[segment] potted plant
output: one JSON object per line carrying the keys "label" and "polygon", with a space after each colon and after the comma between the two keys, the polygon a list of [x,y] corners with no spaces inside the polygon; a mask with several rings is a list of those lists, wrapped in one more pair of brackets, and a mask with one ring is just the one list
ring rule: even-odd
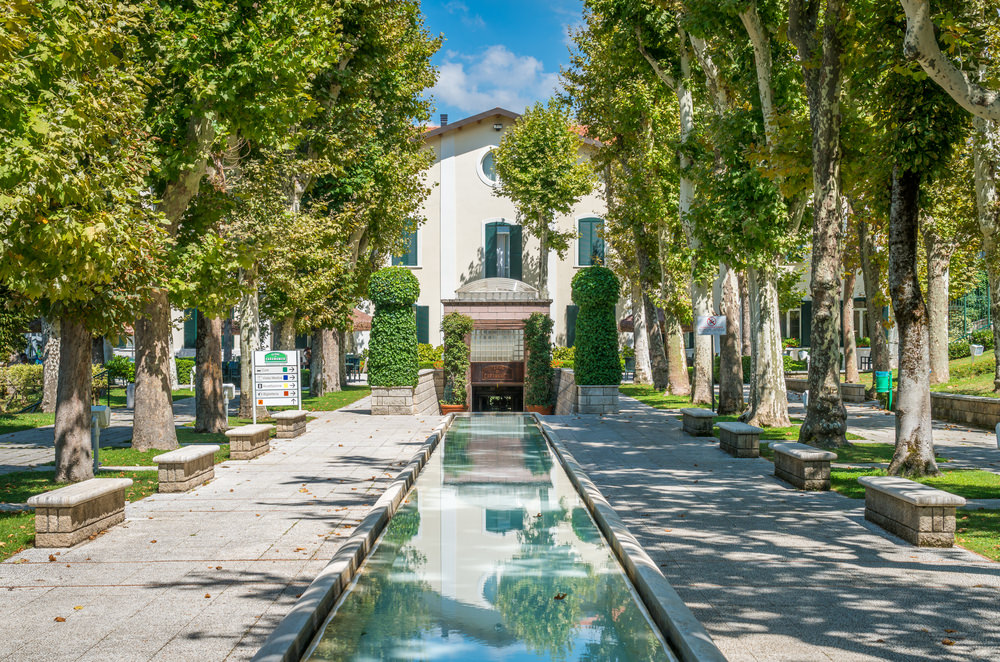
{"label": "potted plant", "polygon": [[553,374],[550,337],[554,321],[547,315],[535,312],[525,322],[524,333],[528,354],[526,369],[525,402],[525,410],[543,415],[553,414],[552,390]]}
{"label": "potted plant", "polygon": [[443,363],[445,382],[445,398],[441,403],[441,409],[443,414],[467,411],[467,374],[470,356],[466,338],[473,331],[473,319],[456,311],[446,316],[443,320],[444,342]]}

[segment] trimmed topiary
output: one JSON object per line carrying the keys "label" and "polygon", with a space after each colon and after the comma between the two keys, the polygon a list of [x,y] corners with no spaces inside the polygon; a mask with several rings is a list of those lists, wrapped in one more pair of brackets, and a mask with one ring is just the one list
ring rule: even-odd
{"label": "trimmed topiary", "polygon": [[473,322],[472,318],[457,312],[453,312],[443,318],[444,346],[443,360],[447,399],[445,404],[460,405],[465,405],[467,397],[467,371],[469,366],[470,350],[464,338],[473,331]]}
{"label": "trimmed topiary", "polygon": [[580,270],[572,280],[572,299],[580,308],[576,322],[575,381],[577,385],[612,385],[620,383],[622,373],[618,350],[618,339],[615,309],[620,293],[620,282],[609,268],[598,266]]}
{"label": "trimmed topiary", "polygon": [[376,308],[372,321],[368,362],[368,379],[371,386],[393,387],[398,386],[415,386],[418,378],[418,361],[416,323],[413,306],[419,295],[419,284],[416,278],[408,269],[401,267],[386,267],[375,273],[370,279],[368,293]]}
{"label": "trimmed topiary", "polygon": [[525,405],[546,407],[552,404],[552,393],[553,371],[551,365],[551,350],[550,337],[553,326],[553,320],[547,315],[537,312],[531,314],[525,323],[524,332],[526,345],[529,353],[527,363]]}

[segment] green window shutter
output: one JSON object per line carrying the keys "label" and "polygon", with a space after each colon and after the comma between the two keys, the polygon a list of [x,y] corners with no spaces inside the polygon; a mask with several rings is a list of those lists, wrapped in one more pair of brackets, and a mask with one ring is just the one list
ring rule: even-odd
{"label": "green window shutter", "polygon": [[493,278],[497,276],[497,249],[496,230],[498,223],[494,222],[486,224],[485,231],[485,244],[484,248],[485,278]]}
{"label": "green window shutter", "polygon": [[429,343],[429,306],[424,306],[414,305],[415,316],[416,318],[417,342],[426,344]]}
{"label": "green window shutter", "polygon": [[592,225],[592,255],[602,266],[605,262],[605,244],[604,240],[600,235],[604,227],[604,221],[600,220],[596,220]]}
{"label": "green window shutter", "polygon": [[309,345],[309,338],[310,338],[308,334],[303,334],[295,336],[295,349],[300,350],[306,349]]}
{"label": "green window shutter", "polygon": [[414,267],[418,265],[417,242],[417,230],[408,234],[408,247],[407,252],[399,256],[393,256],[392,261],[393,266],[409,266]]}
{"label": "green window shutter", "polygon": [[566,335],[566,347],[574,347],[575,345],[576,323],[579,310],[579,306],[575,305],[568,305],[566,309],[566,322],[567,326]]}
{"label": "green window shutter", "polygon": [[195,349],[197,340],[197,315],[198,313],[196,309],[185,309],[184,334],[184,340],[183,349]]}
{"label": "green window shutter", "polygon": [[803,300],[801,303],[801,314],[800,318],[801,328],[801,333],[800,346],[809,348],[811,340],[812,306],[812,300]]}
{"label": "green window shutter", "polygon": [[510,265],[511,263],[510,275],[512,279],[522,280],[522,229],[520,225],[513,225],[510,229]]}
{"label": "green window shutter", "polygon": [[593,222],[589,219],[581,219],[579,222],[579,232],[580,236],[578,242],[578,264],[581,266],[591,266],[592,245],[593,237]]}

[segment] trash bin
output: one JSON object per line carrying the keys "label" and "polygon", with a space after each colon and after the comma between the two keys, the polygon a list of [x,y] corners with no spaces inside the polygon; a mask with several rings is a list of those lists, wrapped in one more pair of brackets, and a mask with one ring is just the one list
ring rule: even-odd
{"label": "trash bin", "polygon": [[887,371],[875,371],[875,385],[877,393],[887,393],[891,391],[891,372]]}

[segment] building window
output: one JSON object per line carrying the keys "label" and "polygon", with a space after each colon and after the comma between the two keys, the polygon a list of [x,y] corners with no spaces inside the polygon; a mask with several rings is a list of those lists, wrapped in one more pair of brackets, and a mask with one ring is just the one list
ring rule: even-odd
{"label": "building window", "polygon": [[485,185],[492,186],[496,186],[498,180],[496,172],[494,146],[491,146],[485,150],[478,163],[477,169],[477,173]]}
{"label": "building window", "polygon": [[418,258],[418,242],[417,229],[407,234],[408,245],[407,251],[403,254],[398,256],[393,256],[392,261],[392,266],[400,266],[415,267],[419,265]]}
{"label": "building window", "polygon": [[485,236],[484,257],[486,278],[500,277],[522,280],[522,228],[518,225],[509,224],[505,221],[486,223],[485,230]]}
{"label": "building window", "polygon": [[524,360],[524,342],[522,329],[474,329],[472,333],[471,352],[471,362],[514,362]]}
{"label": "building window", "polygon": [[196,349],[197,335],[197,319],[198,311],[195,309],[185,309],[185,314],[183,340],[183,349]]}
{"label": "building window", "polygon": [[584,266],[603,265],[605,258],[605,246],[604,239],[600,236],[605,222],[598,218],[585,218],[578,221],[579,238],[578,243],[578,266]]}
{"label": "building window", "polygon": [[579,311],[579,306],[575,305],[568,305],[566,308],[566,347],[575,347],[576,323]]}
{"label": "building window", "polygon": [[429,306],[424,306],[414,305],[417,333],[417,342],[425,344],[429,343]]}

